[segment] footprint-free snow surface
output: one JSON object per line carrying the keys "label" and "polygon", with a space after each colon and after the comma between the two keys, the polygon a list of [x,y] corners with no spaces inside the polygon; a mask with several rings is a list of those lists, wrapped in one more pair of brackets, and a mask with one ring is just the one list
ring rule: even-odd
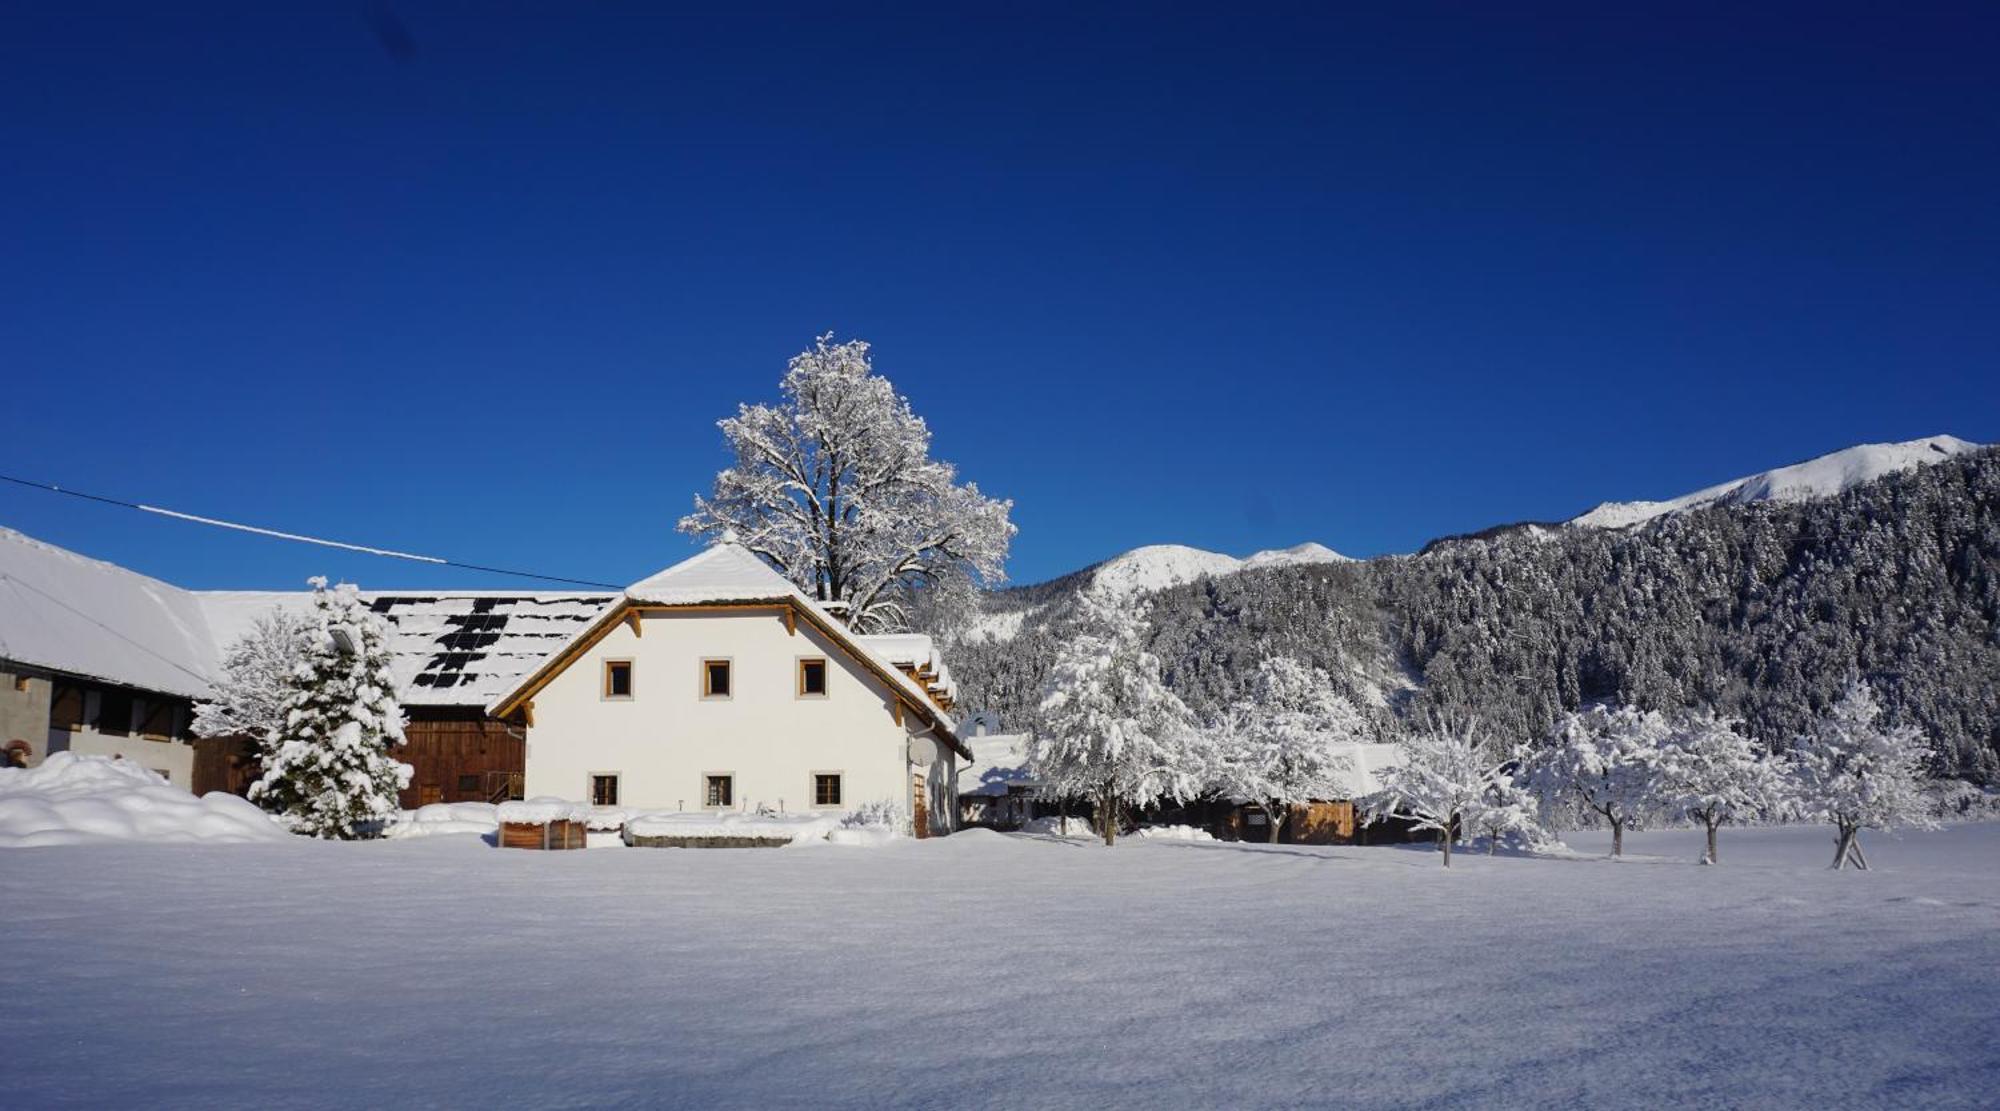
{"label": "footprint-free snow surface", "polygon": [[1448,873],[1422,849],[1276,847],[1136,840],[1116,847],[981,832],[870,849],[499,851],[468,835],[365,844],[85,845],[1,851],[0,1102],[8,1108],[182,1106],[1077,1106],[1991,1106],[2000,1073],[2000,826],[1972,825],[1867,842],[1873,873],[1830,873],[1831,838],[1821,829],[1725,831],[1722,867],[1696,867],[1697,836],[1676,832],[1632,836],[1629,861],[1465,857]]}

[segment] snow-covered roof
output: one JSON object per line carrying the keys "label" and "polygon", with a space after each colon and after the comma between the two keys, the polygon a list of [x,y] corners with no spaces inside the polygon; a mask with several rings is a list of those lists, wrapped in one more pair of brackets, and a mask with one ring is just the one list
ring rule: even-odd
{"label": "snow-covered roof", "polygon": [[[685,606],[767,603],[787,603],[806,613],[820,628],[906,696],[908,702],[935,723],[951,744],[958,745],[954,721],[937,707],[924,687],[866,642],[868,638],[851,633],[841,621],[744,546],[726,539],[691,557],[627,587],[624,600],[635,605]],[[508,703],[517,701],[561,668],[543,671],[524,674],[485,703],[488,713],[497,714],[512,708]],[[548,659],[561,659],[571,646],[582,643],[606,626],[620,607],[613,604],[597,612],[592,619],[552,649]]]}
{"label": "snow-covered roof", "polygon": [[1011,787],[1036,785],[1027,768],[1030,734],[990,734],[965,739],[972,752],[972,759],[959,771],[958,792],[963,795],[1004,796]]}
{"label": "snow-covered roof", "polygon": [[127,686],[190,698],[207,696],[218,659],[201,607],[187,591],[116,565],[85,557],[0,527],[0,659]]}
{"label": "snow-covered roof", "polygon": [[[615,594],[559,592],[399,590],[361,592],[361,598],[386,624],[399,700],[407,705],[482,706],[513,687],[615,601]],[[255,619],[275,607],[304,611],[312,605],[310,592],[196,592],[218,646],[225,648],[250,628]]]}
{"label": "snow-covered roof", "polygon": [[1376,774],[1385,768],[1402,764],[1405,760],[1400,746],[1392,743],[1350,743],[1333,746],[1335,754],[1349,756],[1352,760],[1352,770],[1343,776],[1347,789],[1346,798],[1356,798],[1379,791],[1382,786]]}
{"label": "snow-covered roof", "polygon": [[713,545],[702,552],[627,587],[626,596],[636,602],[666,605],[714,604],[771,601],[804,597],[795,585],[742,545],[724,542]]}
{"label": "snow-covered roof", "polygon": [[[196,699],[207,697],[225,651],[273,607],[303,612],[313,604],[310,591],[191,591],[0,528],[0,659],[130,687]],[[387,624],[399,699],[407,705],[482,705],[511,687],[617,599],[610,593],[409,590],[362,592],[361,597]]]}
{"label": "snow-covered roof", "polygon": [[927,683],[930,693],[948,702],[956,702],[958,692],[957,687],[931,636],[923,633],[897,633],[893,634],[868,634],[857,636],[858,640],[900,669],[931,673]]}

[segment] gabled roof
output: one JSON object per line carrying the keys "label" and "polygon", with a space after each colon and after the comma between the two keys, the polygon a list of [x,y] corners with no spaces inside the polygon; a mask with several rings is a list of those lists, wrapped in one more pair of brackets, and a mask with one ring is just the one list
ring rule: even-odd
{"label": "gabled roof", "polygon": [[191,698],[207,697],[219,661],[201,610],[187,591],[119,566],[92,559],[0,527],[0,659],[130,687]]}
{"label": "gabled roof", "polygon": [[722,604],[780,600],[805,597],[794,584],[740,544],[723,542],[627,587],[625,597],[639,603],[669,605]]}
{"label": "gabled roof", "polygon": [[957,700],[957,686],[929,634],[920,633],[860,634],[858,640],[902,670],[918,672],[931,694],[942,699],[948,704]]}
{"label": "gabled roof", "polygon": [[611,630],[629,608],[773,605],[790,608],[874,673],[902,697],[903,703],[929,722],[952,748],[965,758],[971,755],[955,735],[955,722],[933,704],[925,687],[868,645],[867,638],[854,634],[839,620],[748,549],[726,540],[628,587],[623,600],[609,606],[552,653],[543,664],[485,704],[489,715],[504,717],[567,667],[572,658]]}

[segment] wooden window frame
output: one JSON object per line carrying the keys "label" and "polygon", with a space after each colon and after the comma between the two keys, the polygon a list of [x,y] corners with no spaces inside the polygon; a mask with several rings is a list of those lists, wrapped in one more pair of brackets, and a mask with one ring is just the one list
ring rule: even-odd
{"label": "wooden window frame", "polygon": [[[724,701],[732,699],[735,687],[733,657],[703,657],[700,662],[698,673],[698,690],[703,700]],[[719,695],[711,690],[711,667],[719,664],[727,669],[727,690]]]}
{"label": "wooden window frame", "polygon": [[[636,694],[636,668],[633,660],[626,658],[610,658],[602,661],[601,670],[600,701],[632,701]],[[622,665],[626,670],[626,693],[621,694],[612,693],[612,676],[614,668]]]}
{"label": "wooden window frame", "polygon": [[[808,798],[813,809],[824,810],[845,809],[845,779],[843,770],[816,770],[809,773],[809,781]],[[822,777],[832,777],[835,781],[837,800],[830,803],[822,803],[819,799],[819,781]]]}
{"label": "wooden window frame", "polygon": [[[698,797],[701,801],[701,810],[720,811],[734,809],[736,805],[735,790],[735,774],[731,771],[706,771],[701,774]],[[726,779],[728,788],[728,801],[720,803],[711,803],[709,794],[710,780],[716,778]]]}
{"label": "wooden window frame", "polygon": [[[591,771],[586,774],[586,789],[585,796],[592,806],[619,806],[622,795],[622,774],[617,771]],[[611,779],[612,785],[613,801],[606,803],[597,802],[597,783],[598,779]]]}
{"label": "wooden window frame", "polygon": [[[806,700],[825,700],[830,694],[830,662],[826,656],[798,656],[795,661],[795,697]],[[821,689],[817,692],[809,692],[806,688],[806,666],[817,662],[821,671]]]}

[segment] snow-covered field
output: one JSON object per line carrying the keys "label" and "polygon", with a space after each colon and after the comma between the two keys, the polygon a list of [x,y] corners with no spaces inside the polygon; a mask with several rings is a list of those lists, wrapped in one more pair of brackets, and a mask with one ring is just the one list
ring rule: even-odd
{"label": "snow-covered field", "polygon": [[373,843],[95,844],[1,851],[0,1106],[167,1106],[1257,1106],[1348,1103],[1377,1106],[1991,1106],[2000,1085],[2000,825],[1967,825],[1869,842],[1871,874],[1827,872],[1832,840],[1824,828],[1724,831],[1721,868],[1696,867],[1697,834],[1635,834],[1630,861],[1466,857],[1449,873],[1422,849],[1275,847],[1133,839],[1116,847],[983,831],[871,849],[495,851],[470,834]]}

